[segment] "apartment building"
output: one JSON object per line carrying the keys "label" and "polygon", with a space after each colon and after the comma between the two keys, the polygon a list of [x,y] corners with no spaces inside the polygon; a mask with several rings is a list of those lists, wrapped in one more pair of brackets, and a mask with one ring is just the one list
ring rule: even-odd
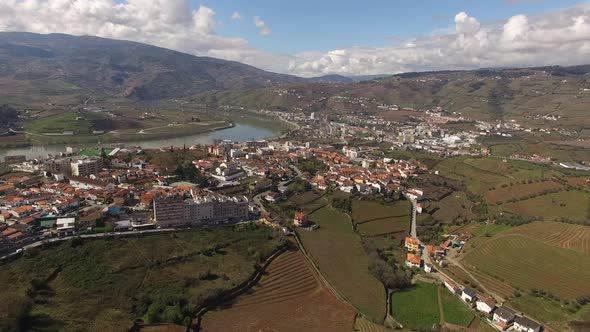
{"label": "apartment building", "polygon": [[199,196],[186,200],[181,197],[162,197],[154,198],[153,203],[153,211],[154,219],[159,226],[164,227],[171,227],[187,225],[219,224],[242,221],[247,219],[249,215],[249,200],[245,197],[231,197],[211,195]]}
{"label": "apartment building", "polygon": [[86,159],[81,159],[72,161],[70,166],[72,175],[77,176],[87,176],[99,173],[102,169],[103,166],[101,158],[88,158]]}

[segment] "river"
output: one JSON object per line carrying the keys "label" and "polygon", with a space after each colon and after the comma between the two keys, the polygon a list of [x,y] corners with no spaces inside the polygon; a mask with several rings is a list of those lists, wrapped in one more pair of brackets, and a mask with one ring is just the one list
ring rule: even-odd
{"label": "river", "polygon": [[[154,149],[172,146],[190,146],[194,144],[210,144],[215,140],[225,140],[238,141],[257,140],[275,136],[279,133],[277,130],[257,125],[235,122],[234,126],[230,128],[174,138],[156,139],[151,140],[113,143],[107,143],[102,146],[110,146],[114,144],[125,144],[133,146],[140,146],[145,149]],[[98,144],[73,144],[40,145],[18,148],[0,149],[0,158],[2,161],[6,155],[23,155],[30,159],[40,157],[44,157],[48,154],[57,154],[61,152],[65,152],[67,146],[78,147],[96,147]]]}

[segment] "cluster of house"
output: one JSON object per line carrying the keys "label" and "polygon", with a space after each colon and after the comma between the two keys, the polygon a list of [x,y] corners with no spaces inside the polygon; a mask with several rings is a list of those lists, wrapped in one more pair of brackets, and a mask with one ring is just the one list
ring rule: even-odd
{"label": "cluster of house", "polygon": [[390,158],[384,158],[380,160],[376,160],[358,157],[350,158],[348,156],[357,156],[363,150],[345,146],[342,154],[316,149],[312,152],[313,158],[323,161],[326,166],[326,170],[320,172],[310,180],[311,185],[320,190],[334,189],[349,193],[355,191],[364,194],[386,193],[400,192],[402,188],[401,181],[407,178],[416,176],[421,169],[421,166],[402,160],[394,160]]}
{"label": "cluster of house", "polygon": [[[128,156],[129,150],[123,149],[114,149],[110,159],[110,165],[106,165],[104,158],[68,155],[32,161],[30,165],[35,165],[36,171],[28,173],[15,172],[0,178],[0,253],[11,252],[29,243],[46,238],[84,232],[103,227],[107,221],[110,229],[122,229],[175,226],[187,220],[193,223],[240,221],[249,218],[249,202],[243,198],[228,198],[218,195],[214,197],[207,192],[191,196],[190,188],[168,187],[168,178],[160,175],[157,168],[142,158]],[[183,206],[188,211],[178,221],[172,222],[160,213],[160,218],[155,218],[154,209],[159,204],[155,204],[153,199],[171,194],[194,198],[189,205],[188,199]],[[20,158],[17,163],[22,164]]]}
{"label": "cluster of house", "polygon": [[470,233],[464,233],[459,235],[454,234],[452,235],[445,235],[446,239],[442,244],[434,246],[435,245],[429,245],[423,246],[419,239],[409,236],[404,239],[404,246],[408,251],[406,259],[406,266],[413,268],[419,268],[423,267],[426,272],[433,272],[433,264],[424,261],[422,255],[427,255],[430,261],[432,261],[442,267],[445,265],[445,258],[449,249],[454,248],[463,248],[465,244],[472,236]]}
{"label": "cluster of house", "polygon": [[[444,286],[451,292],[460,296],[461,299],[472,308],[488,316],[492,324],[502,331],[511,328],[516,331],[523,332],[533,332],[548,331],[539,324],[528,318],[517,314],[508,308],[501,306],[497,306],[495,301],[490,298],[478,295],[473,289],[466,287],[461,288],[451,281],[446,279]],[[424,251],[428,258],[433,259],[440,265],[443,266],[443,258],[447,255],[447,250],[453,247],[462,248],[472,235],[468,233],[456,235],[446,235],[447,240],[439,246],[428,245],[423,247],[419,239],[407,236],[404,241],[404,246],[408,251],[406,261],[406,266],[413,268],[421,268],[423,265],[425,272],[433,272],[433,266],[429,263],[424,263],[420,253]]]}
{"label": "cluster of house", "polygon": [[522,315],[517,314],[516,312],[504,306],[497,306],[495,301],[488,297],[480,296],[472,289],[467,287],[461,288],[451,281],[448,280],[444,282],[444,286],[452,293],[460,296],[461,300],[474,309],[486,315],[494,326],[501,330],[505,330],[512,329],[513,331],[524,332],[534,332],[549,331],[548,329],[544,329],[542,325]]}

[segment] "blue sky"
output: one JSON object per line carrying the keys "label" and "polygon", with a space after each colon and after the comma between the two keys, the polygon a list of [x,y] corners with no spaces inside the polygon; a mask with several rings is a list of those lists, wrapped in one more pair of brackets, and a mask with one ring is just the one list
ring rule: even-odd
{"label": "blue sky", "polygon": [[[265,51],[290,54],[306,51],[325,51],[356,46],[383,46],[391,44],[391,37],[405,39],[427,35],[454,27],[454,18],[456,14],[463,11],[477,18],[481,23],[500,21],[517,14],[534,15],[570,7],[581,2],[573,0],[523,0],[519,1],[499,0],[375,0],[360,1],[340,0],[246,0],[211,0],[209,1],[193,1],[194,7],[202,4],[212,8],[216,12],[217,18],[221,23],[218,29],[219,34],[229,36],[238,36],[246,39],[254,46]],[[259,36],[257,28],[252,24],[253,16],[260,16],[273,32],[269,36]],[[242,22],[234,22],[229,19],[234,10],[240,12],[243,16]]]}
{"label": "blue sky", "polygon": [[[246,63],[266,70],[303,76],[388,74],[411,71],[466,69],[489,67],[514,67],[586,64],[590,62],[590,0],[369,0],[361,1],[339,0],[20,0],[0,0],[0,31],[26,31],[40,33],[66,33],[76,35],[89,35],[147,43],[199,56],[207,56]],[[230,19],[234,12],[239,12],[240,19]]]}

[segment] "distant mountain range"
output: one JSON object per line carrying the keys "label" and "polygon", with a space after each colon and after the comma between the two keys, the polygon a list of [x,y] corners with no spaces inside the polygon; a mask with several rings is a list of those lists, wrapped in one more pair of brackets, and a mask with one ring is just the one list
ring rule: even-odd
{"label": "distant mountain range", "polygon": [[259,88],[273,86],[312,83],[351,83],[353,79],[335,75],[313,78],[305,78],[268,72],[245,64],[207,57],[200,57],[140,43],[87,36],[74,36],[62,34],[50,34],[46,35],[17,32],[0,32],[0,87],[3,82],[7,86],[27,86],[26,82],[33,86],[54,91],[59,82],[70,89],[81,89],[83,92],[111,97],[122,97],[143,100],[183,97],[210,90],[233,90]]}

